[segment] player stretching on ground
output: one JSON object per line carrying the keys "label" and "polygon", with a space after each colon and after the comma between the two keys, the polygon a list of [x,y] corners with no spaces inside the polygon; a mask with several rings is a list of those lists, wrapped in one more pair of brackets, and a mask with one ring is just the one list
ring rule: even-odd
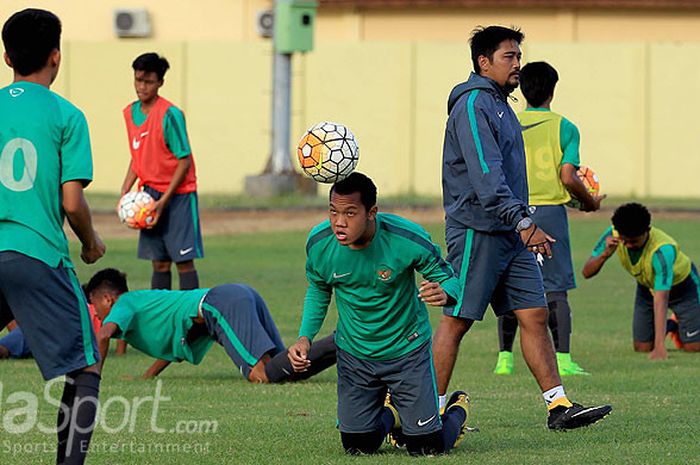
{"label": "player stretching on ground", "polygon": [[689,352],[700,352],[700,280],[695,266],[681,250],[677,242],[662,230],[651,226],[651,216],[646,207],[637,203],[628,203],[617,208],[612,217],[612,224],[599,239],[591,256],[583,267],[583,274],[586,279],[596,275],[612,255],[616,252],[622,266],[637,280],[633,322],[633,342],[635,352],[649,352],[650,359],[667,359],[667,353],[664,344],[667,326],[667,315],[669,307],[673,309],[678,321],[679,348]]}
{"label": "player stretching on ground", "polygon": [[570,429],[588,425],[601,419],[611,411],[611,406],[584,407],[569,400],[563,388],[547,326],[548,314],[541,275],[534,253],[551,256],[552,238],[536,225],[530,216],[524,147],[519,121],[507,102],[508,96],[519,84],[522,35],[520,31],[498,26],[491,26],[474,32],[470,41],[473,71],[467,82],[457,85],[450,94],[443,152],[443,193],[446,216],[446,236],[448,259],[460,277],[462,288],[455,304],[445,307],[433,344],[439,394],[443,402],[456,360],[460,342],[475,320],[482,320],[489,303],[497,316],[514,310],[521,328],[521,345],[524,357],[539,386],[548,409],[548,427],[552,429]]}
{"label": "player stretching on ground", "polygon": [[[550,65],[544,62],[533,62],[522,68],[520,75],[520,86],[528,104],[526,110],[518,114],[524,140],[530,205],[537,206],[531,218],[540,227],[557,239],[552,245],[552,258],[541,263],[544,287],[549,313],[548,324],[553,336],[559,373],[563,376],[587,374],[578,364],[571,359],[570,344],[572,321],[567,292],[576,287],[571,256],[568,221],[565,204],[570,201],[572,195],[581,202],[581,211],[597,211],[604,196],[592,196],[575,173],[579,166],[579,132],[575,125],[562,116],[549,110],[559,73]],[[512,349],[518,325],[517,319],[512,311],[498,318],[498,327],[500,350],[497,365],[494,372],[498,374],[511,374],[513,370],[513,354]]]}
{"label": "player stretching on ground", "polygon": [[[377,213],[375,184],[363,174],[353,173],[344,180],[333,185],[330,192],[330,221],[323,222],[312,230],[307,241],[306,273],[309,284],[306,295],[299,339],[288,351],[295,370],[304,372],[309,366],[310,356],[318,342],[311,343],[322,325],[334,290],[339,315],[336,340],[338,347],[338,426],[343,446],[348,454],[371,454],[378,450],[384,437],[392,431],[393,441],[401,437],[411,455],[446,453],[463,439],[468,412],[468,399],[465,393],[458,391],[453,394],[442,417],[439,412],[430,348],[431,329],[425,304],[442,306],[454,300],[459,291],[459,283],[424,229],[414,223],[394,215]],[[419,290],[415,284],[415,270],[425,277]],[[388,390],[391,395],[391,403],[383,405]]]}
{"label": "player stretching on ground", "polygon": [[45,380],[65,375],[65,382],[57,424],[57,463],[69,465],[84,463],[93,430],[100,384],[100,362],[86,301],[74,271],[69,254],[68,242],[63,230],[64,216],[82,244],[81,257],[85,263],[94,263],[105,253],[105,247],[92,226],[90,211],[82,190],[92,180],[92,159],[87,122],[82,112],[66,100],[49,90],[58,72],[61,59],[60,45],[61,23],[55,15],[45,10],[27,9],[14,14],[5,22],[2,33],[5,50],[4,60],[14,71],[13,83],[0,90],[0,330],[15,317]]}
{"label": "player stretching on ground", "polygon": [[183,291],[147,290],[128,292],[125,274],[113,269],[105,269],[94,275],[88,286],[92,289],[91,299],[98,315],[104,322],[97,338],[102,356],[106,358],[110,338],[122,339],[148,355],[159,359],[144,373],[143,378],[157,377],[171,362],[187,361],[198,365],[214,342],[221,344],[228,355],[246,379],[258,383],[275,383],[305,379],[316,374],[334,364],[336,360],[334,335],[322,339],[311,354],[311,367],[306,373],[294,373],[276,326],[261,296],[251,287],[240,284],[227,284],[212,288]]}

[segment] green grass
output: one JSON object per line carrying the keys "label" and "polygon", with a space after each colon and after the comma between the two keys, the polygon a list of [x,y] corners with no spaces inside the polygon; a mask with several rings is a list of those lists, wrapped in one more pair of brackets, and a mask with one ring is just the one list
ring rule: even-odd
{"label": "green grass", "polygon": [[[579,280],[579,289],[570,294],[574,317],[573,357],[593,376],[564,379],[568,395],[580,403],[612,403],[615,409],[610,417],[594,427],[566,433],[552,433],[545,428],[545,411],[541,395],[518,350],[514,376],[497,378],[492,372],[498,350],[495,319],[490,312],[484,322],[475,325],[463,342],[451,387],[467,390],[473,399],[473,420],[482,431],[468,435],[462,446],[447,457],[414,459],[384,446],[379,457],[345,457],[335,427],[336,386],[334,369],[305,383],[276,386],[253,385],[243,380],[221,349],[216,346],[199,367],[183,364],[170,367],[162,376],[162,394],[172,399],[161,404],[156,424],[168,430],[183,420],[217,420],[217,433],[182,434],[150,431],[151,404],[144,404],[136,417],[135,430],[110,434],[98,426],[92,444],[126,449],[120,452],[95,451],[87,462],[93,464],[343,464],[406,463],[482,464],[603,463],[624,464],[697,463],[700,433],[698,402],[700,357],[671,350],[667,362],[652,362],[631,350],[631,322],[634,282],[612,261],[594,281]],[[207,257],[197,263],[203,286],[244,281],[256,287],[267,300],[286,343],[291,343],[297,331],[304,292],[304,232],[206,237],[205,242]],[[132,349],[124,358],[109,357],[105,368],[101,394],[103,402],[120,395],[127,399],[154,395],[156,383],[128,379],[143,372],[152,360]],[[0,420],[27,404],[9,396],[23,390],[41,397],[45,385],[32,361],[0,362]],[[27,451],[37,444],[52,448],[54,437],[34,430],[24,434],[9,434],[0,422],[0,464],[51,464],[54,453]],[[151,264],[136,260],[134,240],[109,240],[109,254],[95,267],[78,266],[79,276],[85,281],[98,267],[115,266],[128,271],[133,289],[148,286]],[[571,221],[575,264],[578,270],[606,223],[603,219],[582,218]],[[691,257],[700,257],[699,221],[660,221],[656,223],[676,238]],[[207,446],[201,454],[167,451],[145,453],[138,449],[169,444]],[[123,418],[124,406],[112,400],[105,418],[108,426],[114,428]],[[46,424],[54,423],[55,407],[40,399],[37,417]],[[442,225],[427,225],[436,240],[443,237]],[[8,452],[14,443],[26,449],[19,454]],[[334,315],[322,330],[323,335],[333,328]],[[433,322],[437,322],[440,311],[432,308]],[[56,396],[59,386],[50,391]]]}

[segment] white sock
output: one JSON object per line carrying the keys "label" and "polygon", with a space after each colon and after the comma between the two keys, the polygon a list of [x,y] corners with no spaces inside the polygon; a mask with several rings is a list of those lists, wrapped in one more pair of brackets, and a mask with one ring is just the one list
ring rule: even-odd
{"label": "white sock", "polygon": [[447,399],[447,395],[446,394],[444,395],[439,395],[439,408],[441,411],[444,407],[446,403]]}
{"label": "white sock", "polygon": [[557,400],[562,398],[566,398],[566,394],[564,389],[562,385],[558,385],[550,389],[543,393],[543,395],[546,405],[548,406]]}

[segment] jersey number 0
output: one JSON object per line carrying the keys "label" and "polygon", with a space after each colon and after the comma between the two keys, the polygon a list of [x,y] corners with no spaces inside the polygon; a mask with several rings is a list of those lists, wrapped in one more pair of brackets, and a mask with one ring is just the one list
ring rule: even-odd
{"label": "jersey number 0", "polygon": [[[0,181],[7,189],[17,192],[22,192],[32,189],[36,175],[37,167],[37,152],[35,147],[30,140],[22,138],[16,138],[7,142],[3,148],[0,157]],[[20,179],[15,179],[15,158],[20,150],[23,155],[24,167],[22,171],[22,175]]]}

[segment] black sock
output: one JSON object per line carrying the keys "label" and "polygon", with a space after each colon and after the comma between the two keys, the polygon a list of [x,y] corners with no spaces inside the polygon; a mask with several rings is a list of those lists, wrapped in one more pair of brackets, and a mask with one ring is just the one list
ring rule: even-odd
{"label": "black sock", "polygon": [[164,289],[169,290],[172,288],[171,281],[172,280],[171,271],[163,272],[154,271],[152,275],[151,282],[151,289]]}
{"label": "black sock", "polygon": [[466,419],[466,412],[461,408],[456,407],[451,409],[445,413],[441,417],[443,425],[442,434],[444,445],[444,452],[451,450],[461,430],[462,425]]}
{"label": "black sock", "polygon": [[572,328],[572,323],[571,310],[567,298],[567,292],[553,292],[547,294],[548,304],[550,315],[554,314],[556,331],[552,331],[556,351],[562,353],[570,353],[570,340]]}
{"label": "black sock", "polygon": [[[446,441],[444,434],[444,425],[443,427],[443,431],[437,431],[432,433],[416,436],[405,436],[406,442],[406,449],[411,456],[431,456],[443,454],[447,452]],[[455,443],[453,439],[451,443]]]}
{"label": "black sock", "polygon": [[382,413],[380,419],[380,428],[379,432],[381,433],[382,437],[386,436],[391,430],[394,426],[395,422],[394,416],[391,410],[387,407],[382,407]]}
{"label": "black sock", "polygon": [[669,318],[666,322],[666,331],[667,333],[672,332],[678,332],[679,328],[678,322],[673,320]]}
{"label": "black sock", "polygon": [[317,374],[336,363],[336,348],[334,340],[334,334],[313,342],[307,356],[311,363],[311,365],[307,371],[299,373],[294,372],[290,363],[286,352],[281,352],[274,356],[265,366],[265,371],[270,383],[279,383],[287,381],[297,381],[307,379]]}
{"label": "black sock", "polygon": [[341,432],[341,441],[346,453],[350,455],[373,454],[377,452],[383,441],[386,434],[383,434],[379,431],[370,431],[372,432],[360,433],[347,433]]}
{"label": "black sock", "polygon": [[61,401],[59,408],[57,420],[57,433],[58,439],[56,464],[63,464],[65,459],[66,449],[70,429],[68,426],[68,422],[70,418],[70,412],[74,403],[76,388],[74,378],[67,374]]}
{"label": "black sock", "polygon": [[74,382],[75,392],[73,404],[68,411],[69,422],[66,449],[66,455],[63,465],[83,465],[88,451],[90,441],[94,428],[99,394],[100,376],[91,372],[82,371],[71,376]]}
{"label": "black sock", "polygon": [[184,272],[179,272],[179,282],[181,290],[188,290],[195,289],[199,288],[199,281],[198,274],[196,270]]}
{"label": "black sock", "polygon": [[499,350],[502,351],[513,352],[513,345],[518,326],[517,318],[513,312],[510,312],[498,317]]}

